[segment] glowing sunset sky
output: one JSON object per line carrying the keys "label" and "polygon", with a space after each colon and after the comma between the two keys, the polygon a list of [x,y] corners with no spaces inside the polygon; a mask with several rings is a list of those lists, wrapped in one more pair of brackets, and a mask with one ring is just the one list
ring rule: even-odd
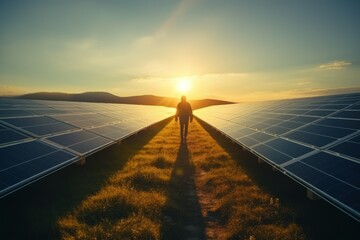
{"label": "glowing sunset sky", "polygon": [[360,1],[338,0],[236,0],[195,0],[173,1],[169,0],[95,1],[34,1],[0,0],[0,95],[10,95],[41,91],[64,92],[106,91],[121,96],[152,94],[162,96],[176,97],[180,95],[177,84],[181,80],[190,82],[191,87],[187,94],[189,98],[216,98],[239,101],[284,98],[360,91]]}

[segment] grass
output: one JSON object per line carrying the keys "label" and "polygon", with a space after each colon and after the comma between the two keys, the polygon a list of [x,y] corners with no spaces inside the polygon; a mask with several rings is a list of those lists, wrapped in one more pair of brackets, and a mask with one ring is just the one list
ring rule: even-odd
{"label": "grass", "polygon": [[108,179],[101,190],[83,201],[70,212],[59,220],[59,226],[62,239],[159,239],[161,235],[160,231],[163,209],[166,204],[166,197],[171,175],[173,163],[173,157],[177,153],[178,142],[173,130],[174,124],[170,123],[163,129],[141,149],[127,161],[123,168],[112,175]]}
{"label": "grass", "polygon": [[[137,135],[90,158],[84,166],[71,166],[0,201],[0,239],[170,239],[323,239],[356,238],[356,223],[323,202],[311,202],[305,199],[303,189],[283,175],[272,171],[266,164],[258,164],[251,154],[241,151],[239,147],[220,135],[206,124],[196,121],[191,123],[188,144],[180,144],[178,123],[165,121]],[[327,230],[326,224],[332,228]]]}
{"label": "grass", "polygon": [[[277,201],[270,202],[275,197],[264,192],[248,177],[242,168],[238,166],[236,161],[196,122],[192,124],[187,144],[179,144],[178,126],[172,121],[163,129],[136,154],[130,158],[122,169],[109,178],[101,190],[86,199],[59,221],[60,232],[63,239],[181,239],[193,237],[204,239],[206,235],[221,239],[246,239],[252,237],[259,239],[304,239],[305,235],[301,227],[294,222],[294,212]],[[213,228],[206,228],[210,219],[218,232],[213,232]]]}
{"label": "grass", "polygon": [[205,199],[203,203],[203,216],[209,215],[217,221],[216,232],[211,229],[207,229],[207,234],[217,239],[248,239],[251,237],[257,239],[305,239],[303,228],[294,221],[295,215],[293,210],[283,205],[275,196],[268,193],[262,189],[252,180],[238,163],[237,159],[232,156],[213,138],[201,127],[195,129],[194,135],[197,135],[193,143],[197,150],[194,153],[195,164],[198,170],[197,178],[199,194]]}
{"label": "grass", "polygon": [[[237,144],[233,144],[230,140],[215,130],[205,123],[200,121],[202,126],[221,147],[225,149],[230,156],[236,163],[240,167],[245,171],[247,176],[264,192],[268,193],[271,197],[269,202],[270,206],[276,203],[276,199],[279,199],[279,203],[286,209],[290,210],[291,214],[286,216],[291,216],[294,220],[302,229],[306,239],[358,239],[358,233],[359,223],[323,200],[313,201],[306,198],[306,190],[294,181],[278,171],[273,171],[271,167],[265,163],[258,164],[257,157],[247,151],[243,151]],[[259,234],[267,229],[261,226]],[[264,235],[258,239],[267,239]],[[289,230],[295,226],[290,225]]]}
{"label": "grass", "polygon": [[65,168],[4,198],[0,199],[0,239],[60,239],[58,223],[59,218],[71,211],[85,199],[99,191],[104,187],[104,183],[116,172],[121,170],[130,158],[135,155],[141,149],[169,122],[164,121],[125,140],[119,145],[115,145],[106,149],[87,158],[85,165],[81,166],[75,164]]}

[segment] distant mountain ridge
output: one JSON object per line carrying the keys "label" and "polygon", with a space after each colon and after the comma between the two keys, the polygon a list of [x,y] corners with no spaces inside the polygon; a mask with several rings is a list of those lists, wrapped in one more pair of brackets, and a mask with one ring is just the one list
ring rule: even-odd
{"label": "distant mountain ridge", "polygon": [[[44,100],[65,101],[86,102],[109,103],[130,104],[147,105],[151,105],[171,107],[176,107],[180,99],[174,98],[163,97],[151,95],[145,95],[125,97],[120,97],[107,92],[88,92],[72,94],[67,93],[55,92],[37,92],[18,96],[15,98],[24,99]],[[202,99],[200,100],[189,100],[190,104],[192,105],[193,109],[197,109],[205,107],[214,105],[233,104],[234,102],[212,99]]]}

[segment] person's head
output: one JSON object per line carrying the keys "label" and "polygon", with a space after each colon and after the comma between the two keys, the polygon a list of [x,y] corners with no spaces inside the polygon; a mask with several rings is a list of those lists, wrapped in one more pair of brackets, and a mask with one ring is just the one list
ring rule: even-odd
{"label": "person's head", "polygon": [[183,102],[186,102],[186,96],[184,94],[181,98],[182,103]]}

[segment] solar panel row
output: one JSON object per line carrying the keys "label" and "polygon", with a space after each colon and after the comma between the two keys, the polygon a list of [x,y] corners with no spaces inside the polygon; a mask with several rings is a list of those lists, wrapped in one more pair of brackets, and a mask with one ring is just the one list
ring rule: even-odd
{"label": "solar panel row", "polygon": [[356,219],[360,220],[360,93],[350,94],[289,100],[274,101],[263,103],[249,103],[210,107],[202,109],[196,111],[196,115],[201,119],[219,130],[245,148],[249,150],[330,202]]}
{"label": "solar panel row", "polygon": [[173,109],[163,107],[131,105],[89,103],[10,99],[0,98],[0,197],[10,193],[30,183],[80,159],[104,148],[174,114]]}

